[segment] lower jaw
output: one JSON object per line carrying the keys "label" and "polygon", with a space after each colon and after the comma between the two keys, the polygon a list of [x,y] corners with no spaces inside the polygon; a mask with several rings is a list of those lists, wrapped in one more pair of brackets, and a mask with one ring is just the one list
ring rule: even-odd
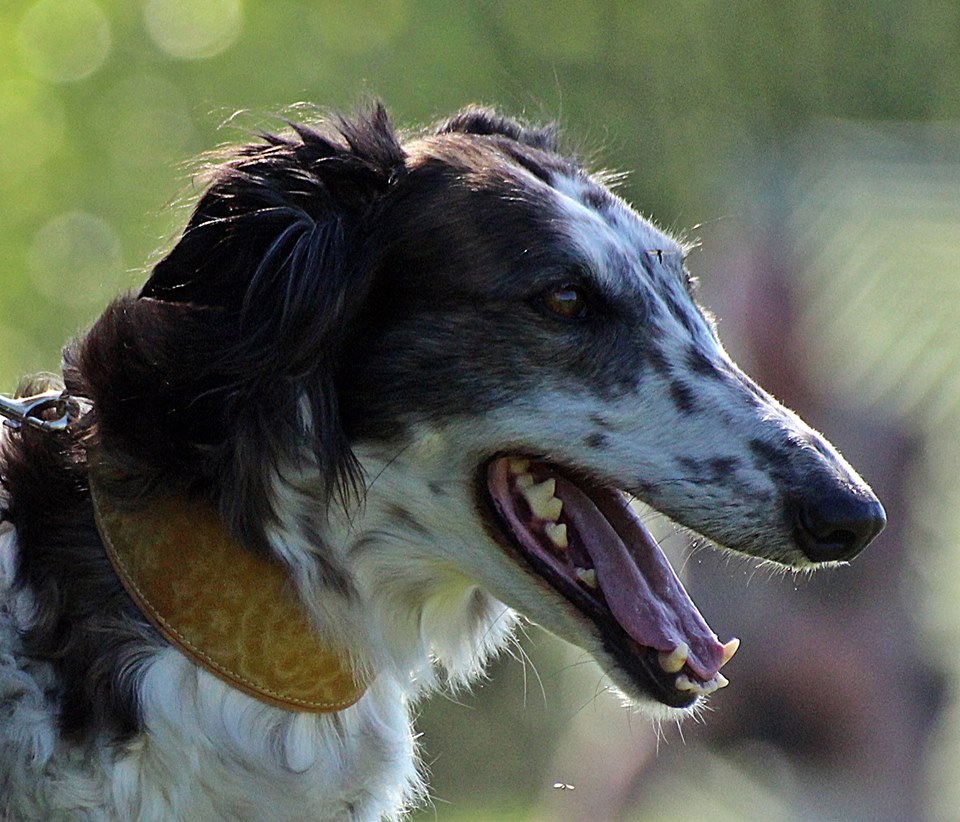
{"label": "lower jaw", "polygon": [[609,612],[602,611],[584,597],[581,605],[565,592],[550,584],[550,578],[534,565],[530,557],[516,546],[508,535],[504,533],[485,483],[486,464],[478,470],[477,496],[479,513],[488,533],[518,566],[525,569],[540,581],[549,583],[551,592],[562,600],[565,606],[576,612],[575,620],[583,625],[583,636],[560,636],[565,640],[590,652],[590,646],[598,643],[616,671],[608,670],[601,659],[596,660],[619,688],[631,701],[638,702],[652,700],[668,708],[689,709],[698,702],[699,694],[674,688],[673,676],[663,671],[659,663],[657,651],[640,645],[623,630]]}
{"label": "lower jaw", "polygon": [[640,701],[645,698],[654,700],[661,705],[676,709],[689,709],[698,702],[699,697],[696,693],[678,691],[670,681],[665,681],[659,666],[656,651],[640,647],[631,639],[625,635],[620,637],[602,632],[600,637],[603,648],[616,666],[616,672],[605,671],[632,701]]}

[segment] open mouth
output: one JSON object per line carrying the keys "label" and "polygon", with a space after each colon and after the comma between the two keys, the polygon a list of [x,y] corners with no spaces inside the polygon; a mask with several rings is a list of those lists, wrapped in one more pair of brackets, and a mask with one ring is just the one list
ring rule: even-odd
{"label": "open mouth", "polygon": [[699,698],[727,685],[727,679],[719,672],[737,650],[739,639],[722,644],[700,614],[656,542],[620,490],[592,482],[549,463],[503,455],[486,464],[485,487],[501,540],[597,628],[604,645],[634,682],[660,702],[673,707],[687,707]]}

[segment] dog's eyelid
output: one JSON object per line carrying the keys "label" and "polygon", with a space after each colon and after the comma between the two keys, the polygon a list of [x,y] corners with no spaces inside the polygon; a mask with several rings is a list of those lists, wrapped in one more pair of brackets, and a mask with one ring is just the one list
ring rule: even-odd
{"label": "dog's eyelid", "polygon": [[559,276],[556,284],[576,285],[586,290],[591,288],[592,284],[596,281],[596,277],[591,267],[586,263],[573,261],[565,265],[562,272]]}

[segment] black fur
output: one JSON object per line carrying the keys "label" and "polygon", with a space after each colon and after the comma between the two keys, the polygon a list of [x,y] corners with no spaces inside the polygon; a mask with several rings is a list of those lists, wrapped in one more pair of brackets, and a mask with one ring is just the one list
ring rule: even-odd
{"label": "black fur", "polygon": [[74,356],[84,381],[81,392],[94,400],[100,437],[112,470],[127,494],[148,495],[160,488],[182,487],[217,500],[226,521],[246,544],[265,549],[264,528],[274,520],[269,488],[281,457],[293,457],[305,433],[297,429],[299,400],[308,401],[314,452],[330,482],[326,493],[349,496],[359,489],[358,470],[343,432],[333,379],[342,335],[368,288],[361,260],[367,225],[378,199],[403,170],[404,154],[379,106],[363,118],[321,131],[298,125],[291,136],[266,136],[263,144],[241,148],[212,171],[210,183],[174,249],[160,262],[138,296],[122,298],[109,308]]}
{"label": "black fur", "polygon": [[[104,731],[121,735],[132,734],[139,726],[139,706],[136,700],[135,680],[142,662],[161,644],[158,635],[148,626],[120,584],[102,548],[96,528],[88,492],[85,448],[75,434],[53,434],[26,427],[6,441],[0,458],[7,501],[2,515],[17,528],[20,550],[16,584],[31,591],[35,608],[32,627],[21,637],[26,655],[52,663],[60,689],[49,697],[58,703],[60,726],[66,735],[78,737]],[[22,384],[20,394],[25,395],[49,388],[49,383]]]}
{"label": "black fur", "polygon": [[[141,664],[163,641],[145,622],[113,574],[96,531],[87,484],[87,459],[95,461],[104,486],[120,505],[145,506],[153,497],[183,492],[215,501],[229,527],[253,550],[267,550],[266,530],[275,517],[270,491],[282,462],[295,459],[304,445],[311,447],[329,486],[318,490],[318,511],[338,496],[345,502],[363,487],[349,442],[358,435],[389,437],[397,432],[397,410],[382,411],[406,387],[381,368],[380,353],[411,333],[401,320],[452,289],[430,279],[436,272],[491,263],[515,265],[525,250],[506,241],[482,260],[471,259],[491,232],[472,201],[513,192],[519,167],[544,180],[575,163],[554,153],[557,138],[552,128],[529,128],[486,109],[467,109],[428,132],[420,141],[430,149],[411,160],[379,104],[352,120],[338,118],[315,127],[290,123],[290,131],[232,151],[210,168],[205,189],[175,247],[158,263],[139,294],[120,297],[109,305],[87,334],[64,350],[64,379],[70,394],[89,401],[93,408],[69,434],[50,435],[29,428],[7,438],[0,468],[7,499],[2,515],[18,528],[18,584],[32,590],[38,611],[34,626],[23,639],[27,653],[55,665],[61,725],[68,733],[129,735],[140,726],[133,681]],[[541,202],[519,203],[510,219],[546,227]],[[351,582],[332,566],[324,572],[331,589],[349,595]],[[442,402],[427,389],[420,396],[401,396],[400,409]],[[526,260],[531,272],[537,265],[562,276],[563,261]],[[458,345],[446,362],[463,361],[470,337]],[[510,366],[503,362],[492,376],[491,388]],[[460,306],[475,296],[461,291]],[[476,309],[484,316],[501,305]],[[421,356],[415,343],[408,357]],[[450,327],[451,340],[463,330]]]}

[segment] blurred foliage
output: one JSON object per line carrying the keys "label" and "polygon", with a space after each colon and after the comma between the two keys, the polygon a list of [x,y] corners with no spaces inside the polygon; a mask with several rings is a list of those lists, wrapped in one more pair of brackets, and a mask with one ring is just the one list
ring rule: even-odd
{"label": "blurred foliage", "polygon": [[763,4],[685,0],[669,4],[613,0],[549,2],[316,0],[1,0],[0,16],[0,384],[8,387],[23,370],[55,368],[62,337],[88,323],[117,288],[136,286],[152,253],[169,241],[186,215],[167,206],[190,193],[188,158],[221,143],[243,139],[301,100],[348,109],[369,95],[383,97],[402,126],[430,121],[469,102],[493,102],[534,119],[560,118],[577,146],[604,166],[633,170],[624,192],[668,226],[688,226],[723,212],[726,183],[755,164],[813,117],[944,120],[960,116],[960,6],[952,2],[834,4],[826,2]]}

